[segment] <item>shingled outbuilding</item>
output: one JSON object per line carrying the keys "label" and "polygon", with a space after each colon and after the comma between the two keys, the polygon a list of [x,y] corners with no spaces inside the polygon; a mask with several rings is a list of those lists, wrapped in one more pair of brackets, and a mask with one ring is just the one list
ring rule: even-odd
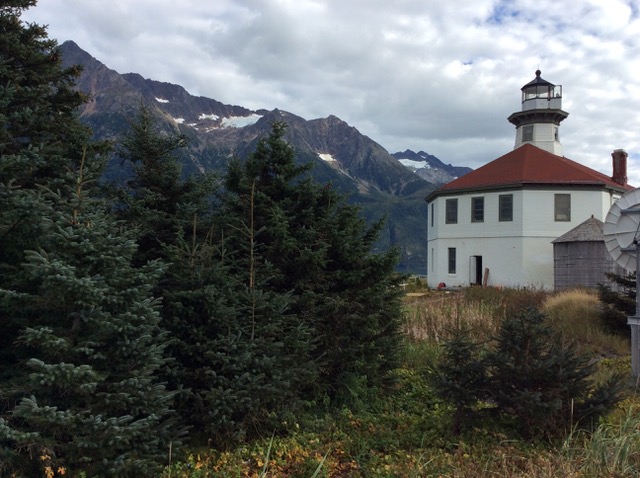
{"label": "shingled outbuilding", "polygon": [[579,287],[595,288],[600,284],[613,285],[606,277],[607,272],[626,276],[626,271],[614,262],[607,250],[605,245],[603,231],[603,222],[593,216],[553,241],[554,265],[554,290],[561,290]]}

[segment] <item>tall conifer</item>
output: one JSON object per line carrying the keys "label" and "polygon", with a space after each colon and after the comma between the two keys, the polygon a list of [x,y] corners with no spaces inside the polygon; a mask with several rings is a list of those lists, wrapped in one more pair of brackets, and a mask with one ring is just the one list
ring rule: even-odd
{"label": "tall conifer", "polygon": [[[269,265],[269,290],[292,293],[291,312],[297,316],[300,323],[312,329],[314,338],[313,362],[321,376],[314,384],[312,393],[344,398],[357,384],[366,387],[384,384],[390,376],[389,372],[397,365],[400,319],[400,292],[397,286],[399,278],[393,271],[397,260],[396,250],[377,254],[373,249],[381,223],[368,227],[356,207],[351,205],[328,185],[319,185],[307,173],[310,167],[296,164],[294,149],[285,141],[286,124],[275,123],[269,136],[260,140],[254,152],[245,163],[235,162],[230,165],[225,181],[225,197],[222,222],[230,223],[230,217],[246,217],[250,206],[253,211],[253,228],[259,232],[255,252]],[[229,248],[233,249],[238,237],[232,229],[224,228]]]}
{"label": "tall conifer", "polygon": [[[99,203],[95,204],[79,190],[71,195],[49,192],[41,200],[46,202],[48,228],[41,248],[25,252],[25,263],[14,273],[10,287],[0,288],[0,304],[19,332],[12,346],[18,359],[3,376],[3,413],[0,419],[0,437],[6,470],[32,471],[47,463],[86,472],[90,476],[155,476],[158,466],[165,462],[171,446],[178,447],[180,435],[172,420],[172,394],[158,381],[157,374],[164,365],[164,350],[167,338],[159,326],[159,303],[151,294],[154,283],[163,271],[156,261],[136,269],[131,263],[136,250],[135,242]],[[37,456],[49,457],[41,464],[37,463]]]}
{"label": "tall conifer", "polygon": [[250,431],[261,430],[268,422],[270,429],[284,413],[293,413],[301,383],[308,384],[310,335],[288,311],[288,294],[270,291],[265,285],[265,272],[270,268],[259,255],[256,248],[260,233],[252,225],[251,207],[241,216],[230,218],[226,225],[233,228],[233,235],[238,239],[233,250],[227,247],[226,238],[217,236],[211,220],[211,202],[215,192],[211,177],[183,178],[177,156],[185,141],[180,135],[163,134],[158,129],[148,109],[142,107],[119,153],[133,165],[134,174],[127,186],[119,214],[141,233],[139,243],[144,258],[161,258],[168,263],[157,292],[163,296],[163,326],[170,332],[172,343],[169,348],[172,360],[167,369],[166,375],[172,386],[183,389],[178,398],[178,407],[184,422],[192,427],[196,435],[240,438]]}
{"label": "tall conifer", "polygon": [[0,96],[2,125],[0,133],[0,318],[4,328],[0,343],[0,475],[41,476],[52,466],[69,467],[75,472],[86,471],[89,476],[154,476],[154,467],[160,464],[177,432],[171,426],[171,404],[173,397],[155,377],[162,365],[166,339],[158,326],[158,303],[151,293],[161,265],[153,262],[138,270],[130,266],[136,244],[109,215],[104,204],[95,199],[95,185],[104,164],[96,154],[105,147],[89,142],[90,132],[79,123],[74,111],[84,98],[72,88],[78,68],[62,69],[55,41],[47,39],[45,28],[20,22],[21,12],[36,1],[9,0],[0,4]]}

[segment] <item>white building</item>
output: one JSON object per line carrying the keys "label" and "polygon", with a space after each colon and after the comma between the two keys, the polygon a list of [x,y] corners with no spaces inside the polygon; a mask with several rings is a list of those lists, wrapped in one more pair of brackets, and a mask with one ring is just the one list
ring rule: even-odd
{"label": "white building", "polygon": [[536,70],[536,79],[522,87],[522,109],[507,118],[516,128],[515,150],[439,188],[428,196],[428,279],[431,287],[444,283],[447,287],[466,286],[474,284],[515,287],[520,286],[554,289],[554,257],[552,241],[591,217],[603,220],[612,204],[631,187],[626,184],[626,153],[622,150],[613,151],[613,176],[609,177],[562,156],[562,148],[559,138],[559,125],[569,114],[562,110],[562,87],[543,80]]}

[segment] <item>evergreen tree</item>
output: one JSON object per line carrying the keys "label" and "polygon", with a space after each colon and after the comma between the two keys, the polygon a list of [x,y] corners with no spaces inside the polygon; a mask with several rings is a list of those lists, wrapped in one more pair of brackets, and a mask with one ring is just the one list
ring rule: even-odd
{"label": "evergreen tree", "polygon": [[162,364],[166,338],[158,326],[158,304],[150,291],[160,271],[160,264],[152,263],[138,270],[130,266],[136,243],[113,221],[102,202],[94,200],[96,182],[104,163],[95,155],[105,147],[89,142],[90,134],[73,115],[83,96],[72,89],[77,68],[61,70],[55,42],[47,39],[44,27],[23,24],[18,17],[25,8],[34,5],[35,1],[6,1],[0,7],[0,61],[2,130],[0,134],[0,316],[4,327],[0,345],[0,475],[41,476],[55,465],[86,471],[89,476],[151,476],[177,433],[170,421],[172,396],[155,377]]}
{"label": "evergreen tree", "polygon": [[602,320],[606,327],[613,332],[628,337],[629,335],[629,327],[627,323],[628,317],[636,315],[636,273],[634,272],[624,276],[611,273],[606,274],[609,280],[618,286],[616,291],[608,285],[598,284],[598,290],[599,298],[603,305],[601,313]]}
{"label": "evergreen tree", "polygon": [[137,261],[142,264],[149,260],[166,257],[165,247],[175,243],[177,239],[193,232],[192,228],[196,225],[198,237],[204,235],[210,226],[206,218],[210,213],[209,197],[213,194],[214,178],[211,174],[186,178],[182,178],[182,168],[177,156],[187,144],[186,136],[179,134],[161,134],[148,106],[141,105],[137,115],[129,124],[130,128],[117,151],[124,164],[130,164],[133,169],[133,176],[118,196],[120,203],[118,207],[119,215],[138,231],[139,251]]}
{"label": "evergreen tree", "polygon": [[0,183],[5,186],[0,199],[0,264],[7,269],[22,261],[22,250],[36,245],[40,234],[39,214],[36,205],[27,200],[12,201],[13,193],[19,188],[33,188],[40,184],[55,190],[66,177],[60,172],[74,170],[87,148],[89,157],[97,150],[104,150],[104,145],[88,144],[91,132],[79,122],[75,115],[76,108],[83,103],[86,97],[74,89],[75,80],[81,71],[79,67],[62,68],[56,41],[47,38],[45,27],[34,24],[25,25],[20,18],[23,11],[36,4],[35,0],[4,0],[0,6],[0,125]]}
{"label": "evergreen tree", "polygon": [[[45,27],[34,24],[24,24],[20,18],[23,11],[36,4],[35,0],[5,0],[0,5],[0,141],[0,287],[10,279],[24,259],[24,250],[39,248],[48,226],[41,218],[46,215],[40,195],[44,188],[52,190],[73,186],[67,182],[74,179],[64,173],[76,170],[83,158],[94,160],[97,154],[106,150],[106,144],[89,143],[92,132],[78,121],[74,111],[86,98],[72,87],[81,70],[78,66],[62,69],[56,41],[47,38]],[[11,321],[4,325],[0,343],[0,363],[13,361],[11,345],[16,338],[17,330]]]}
{"label": "evergreen tree", "polygon": [[456,334],[445,346],[445,353],[440,366],[441,381],[438,385],[440,396],[454,405],[453,429],[457,432],[465,420],[476,419],[481,412],[489,411],[526,437],[552,437],[571,431],[575,427],[590,428],[620,400],[622,388],[621,378],[615,374],[597,385],[592,379],[597,366],[590,357],[579,353],[574,344],[565,340],[554,332],[547,323],[547,317],[536,309],[529,308],[505,318],[497,334],[494,347],[482,347],[470,340],[467,333]]}
{"label": "evergreen tree", "polygon": [[452,431],[456,436],[462,431],[463,427],[470,427],[477,415],[476,410],[480,401],[485,400],[489,395],[489,388],[488,365],[485,357],[486,353],[482,346],[471,339],[469,330],[457,330],[451,339],[444,344],[444,351],[438,366],[438,379],[436,383],[436,389],[439,396],[450,403],[455,407],[452,423]]}
{"label": "evergreen tree", "polygon": [[163,296],[163,327],[170,332],[172,343],[168,349],[172,359],[165,372],[172,387],[182,388],[177,404],[183,420],[192,427],[196,435],[239,438],[250,430],[260,430],[265,421],[272,427],[284,413],[292,413],[301,403],[295,398],[301,382],[308,383],[310,335],[288,312],[289,295],[262,289],[258,270],[266,267],[255,252],[256,231],[251,228],[251,216],[240,218],[233,223],[238,248],[231,255],[228,251],[224,239],[214,240],[211,218],[211,197],[215,190],[211,177],[183,178],[176,154],[185,143],[181,135],[163,135],[158,130],[148,109],[142,108],[120,150],[120,155],[132,164],[134,173],[121,197],[119,215],[140,232],[141,259],[161,258],[167,262],[167,270],[160,282],[158,293]]}
{"label": "evergreen tree", "polygon": [[367,227],[357,207],[346,204],[346,199],[332,190],[330,186],[316,184],[308,174],[310,165],[296,165],[294,149],[283,139],[287,127],[282,123],[275,123],[268,137],[260,140],[254,153],[243,163],[237,161],[230,164],[225,181],[225,194],[221,218],[221,228],[225,234],[227,248],[237,250],[237,239],[233,229],[224,225],[233,224],[233,218],[246,218],[251,207],[256,240],[255,253],[272,267],[267,277],[269,290],[292,293],[291,312],[297,316],[299,321],[312,329],[317,341],[313,361],[319,368],[320,376],[310,391],[315,399],[321,394],[343,399],[359,386],[367,387],[385,384],[397,364],[400,319],[399,278],[393,271],[398,258],[395,251],[379,254],[371,252],[382,223]]}
{"label": "evergreen tree", "polygon": [[[43,188],[53,190],[68,186],[69,177],[64,172],[75,170],[82,157],[92,157],[97,145],[87,143],[90,133],[74,116],[74,109],[81,104],[84,97],[73,89],[73,81],[80,71],[76,68],[62,69],[55,41],[48,39],[44,28],[34,24],[25,25],[20,18],[22,12],[36,3],[32,0],[7,0],[0,5],[0,127],[0,287],[7,284],[24,259],[24,250],[39,248],[48,226],[41,218],[46,216],[47,211],[40,198]],[[17,325],[11,321],[5,321],[0,343],[0,381],[5,370],[10,370],[15,360],[13,345],[18,333]]]}
{"label": "evergreen tree", "polygon": [[555,334],[547,323],[547,316],[535,309],[527,309],[518,314],[506,318],[500,328],[495,349],[490,357],[493,397],[501,414],[511,418],[525,436],[540,435],[556,435],[570,430],[571,426],[588,426],[594,423],[620,399],[621,386],[617,376],[604,383],[596,386],[590,380],[596,369],[595,363],[588,356],[578,353],[574,344],[566,341]]}
{"label": "evergreen tree", "polygon": [[[176,279],[181,278],[182,287],[165,291],[168,302],[165,312],[179,341],[173,349],[178,383],[189,390],[182,395],[181,410],[196,433],[203,433],[214,440],[241,439],[249,435],[271,432],[282,426],[282,421],[291,419],[304,406],[300,396],[300,388],[314,381],[309,353],[313,339],[308,329],[289,313],[289,295],[272,292],[261,277],[261,270],[269,266],[245,250],[232,260],[226,256],[220,245],[204,243],[196,251],[179,244],[174,250],[171,272]],[[250,236],[245,239],[250,244]]]}
{"label": "evergreen tree", "polygon": [[110,216],[102,205],[85,196],[82,187],[85,176],[78,174],[74,193],[49,192],[39,200],[46,203],[48,214],[40,220],[50,222],[41,249],[26,252],[26,260],[11,278],[11,286],[0,289],[0,301],[5,317],[18,326],[19,334],[13,345],[19,362],[2,364],[11,370],[4,373],[2,415],[0,419],[0,440],[6,470],[20,470],[33,476],[38,463],[32,457],[47,456],[54,465],[85,471],[90,476],[153,476],[167,454],[171,441],[180,438],[171,419],[173,394],[158,382],[156,374],[164,364],[163,353],[167,338],[159,327],[158,301],[151,296],[152,285],[162,271],[160,264],[153,262],[142,268],[135,268],[130,264],[137,248],[135,243]]}

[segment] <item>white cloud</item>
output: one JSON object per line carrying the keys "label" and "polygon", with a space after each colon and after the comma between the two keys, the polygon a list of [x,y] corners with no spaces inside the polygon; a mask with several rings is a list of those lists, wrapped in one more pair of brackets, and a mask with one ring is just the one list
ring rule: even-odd
{"label": "white cloud", "polygon": [[564,107],[570,114],[560,129],[565,156],[611,175],[611,150],[624,147],[630,155],[629,173],[632,183],[640,186],[640,21],[637,3],[621,0],[577,0],[568,4],[551,0],[397,0],[218,0],[209,3],[196,0],[113,0],[107,3],[78,0],[42,0],[25,15],[28,19],[49,25],[49,35],[61,41],[72,39],[100,61],[120,72],[136,72],[146,77],[183,85],[190,93],[249,108],[282,109],[309,119],[335,114],[392,152],[408,149],[428,151],[447,163],[477,167],[511,150],[515,131],[505,118],[520,108],[520,89],[540,68],[544,79],[564,86]]}

